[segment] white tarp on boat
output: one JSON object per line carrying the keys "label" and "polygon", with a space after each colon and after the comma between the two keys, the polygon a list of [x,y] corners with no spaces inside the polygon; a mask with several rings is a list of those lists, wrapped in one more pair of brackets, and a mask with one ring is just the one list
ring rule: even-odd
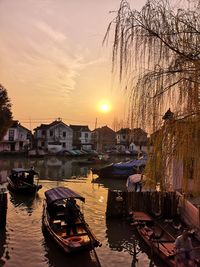
{"label": "white tarp on boat", "polygon": [[141,191],[140,185],[138,188],[137,184],[141,182],[141,181],[145,179],[145,175],[141,174],[133,174],[135,175],[130,175],[127,179],[126,185],[128,192],[139,191],[137,190]]}

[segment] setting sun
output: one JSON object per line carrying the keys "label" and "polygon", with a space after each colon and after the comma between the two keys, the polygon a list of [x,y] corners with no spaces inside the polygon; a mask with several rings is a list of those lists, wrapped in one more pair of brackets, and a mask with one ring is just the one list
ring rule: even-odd
{"label": "setting sun", "polygon": [[104,113],[106,113],[110,111],[111,109],[111,108],[110,104],[106,102],[103,102],[99,104],[99,110]]}

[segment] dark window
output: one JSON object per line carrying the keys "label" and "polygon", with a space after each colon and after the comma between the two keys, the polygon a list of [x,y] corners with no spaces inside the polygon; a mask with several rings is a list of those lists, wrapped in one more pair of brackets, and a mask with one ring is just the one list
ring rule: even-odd
{"label": "dark window", "polygon": [[88,133],[85,133],[85,138],[88,138]]}
{"label": "dark window", "polygon": [[44,130],[42,130],[42,135],[45,135],[46,133],[46,131]]}
{"label": "dark window", "polygon": [[63,132],[63,137],[66,137],[66,132]]}
{"label": "dark window", "polygon": [[41,143],[42,148],[43,147],[45,146],[45,142],[43,140]]}
{"label": "dark window", "polygon": [[53,131],[51,129],[50,133],[50,137],[54,136],[53,135]]}
{"label": "dark window", "polygon": [[15,130],[11,129],[9,131],[9,141],[14,141],[14,131]]}
{"label": "dark window", "polygon": [[62,143],[63,148],[67,147],[66,146],[66,143]]}

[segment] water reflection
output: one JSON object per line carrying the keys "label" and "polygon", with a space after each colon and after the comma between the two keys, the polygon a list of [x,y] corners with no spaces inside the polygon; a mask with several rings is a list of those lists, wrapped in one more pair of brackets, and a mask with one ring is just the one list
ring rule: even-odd
{"label": "water reflection", "polygon": [[31,214],[33,211],[33,207],[34,201],[40,200],[38,194],[34,195],[27,196],[27,195],[14,194],[10,193],[10,201],[13,205],[15,207],[20,209],[21,211],[24,210],[29,214]]}
{"label": "water reflection", "polygon": [[133,234],[130,230],[130,227],[128,222],[123,220],[112,220],[108,219],[110,220],[106,220],[107,231],[106,232],[109,245],[109,246],[112,250],[123,251],[126,246],[125,241],[130,243],[133,244],[132,239]]}
{"label": "water reflection", "polygon": [[43,179],[58,180],[67,179],[71,177],[87,177],[90,171],[90,168],[86,166],[81,166],[81,167],[75,164],[74,163],[74,159],[63,158],[59,158],[52,156],[54,157],[42,158],[36,158],[32,159],[24,158],[19,158],[13,157],[4,159],[0,157],[0,163],[1,169],[5,171],[5,175],[7,175],[10,170],[14,168],[29,168],[30,166],[34,166],[36,170],[39,170],[40,177]]}
{"label": "water reflection", "polygon": [[92,182],[104,187],[105,188],[112,190],[126,191],[127,190],[126,187],[126,180],[124,179],[117,179],[117,181],[109,178],[95,177],[93,174],[93,177]]}
{"label": "water reflection", "polygon": [[55,244],[51,238],[50,238],[46,232],[44,234],[45,238],[43,244],[45,248],[45,256],[48,261],[49,266],[55,267],[59,267],[63,266],[68,267],[76,267],[80,266],[85,267],[99,267],[98,263],[94,261],[93,253],[91,252],[79,252],[78,257],[76,257],[72,254],[67,255],[63,253],[62,252]]}
{"label": "water reflection", "polygon": [[[46,267],[50,266],[57,267],[75,267],[79,266],[88,267],[96,266],[90,254],[82,254],[81,258],[66,256],[57,248],[52,240],[42,233],[42,215],[44,192],[56,186],[66,186],[86,197],[84,212],[86,220],[94,233],[103,245],[96,250],[103,267],[142,266],[150,266],[148,251],[144,249],[135,236],[127,221],[114,220],[112,221],[106,221],[105,214],[108,189],[115,190],[125,190],[125,180],[98,179],[97,177],[93,177],[89,167],[85,166],[80,166],[73,162],[79,159],[55,158],[34,159],[20,158],[15,158],[8,158],[0,159],[1,169],[6,174],[13,168],[28,168],[33,165],[40,175],[40,182],[43,186],[36,196],[8,195],[7,227],[5,232],[0,233],[0,266],[13,267],[19,266],[40,267]],[[143,249],[137,255],[137,261],[134,261],[133,253],[133,244],[136,239],[136,246]],[[28,263],[28,265],[23,265],[23,263]],[[162,265],[153,265],[156,266],[164,266]]]}
{"label": "water reflection", "polygon": [[9,257],[9,253],[6,249],[6,229],[0,229],[0,266],[3,266],[5,263],[5,258],[8,258]]}

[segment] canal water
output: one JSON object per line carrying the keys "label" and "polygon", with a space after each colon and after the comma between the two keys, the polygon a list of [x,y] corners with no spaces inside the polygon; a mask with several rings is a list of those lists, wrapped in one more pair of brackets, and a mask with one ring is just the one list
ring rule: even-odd
{"label": "canal water", "polygon": [[[13,267],[44,267],[48,266],[57,267],[89,267],[89,264],[84,262],[83,258],[78,256],[66,256],[57,248],[49,237],[43,235],[42,228],[42,212],[44,196],[45,191],[54,187],[61,186],[66,186],[79,193],[85,197],[86,201],[83,207],[85,218],[93,232],[103,245],[95,250],[97,254],[102,267],[128,267],[139,266],[144,267],[149,266],[164,266],[163,263],[156,262],[150,258],[150,252],[137,235],[127,220],[106,220],[105,212],[106,210],[108,189],[117,190],[126,190],[125,186],[126,180],[99,179],[91,174],[90,166],[81,166],[77,164],[78,159],[73,159],[51,157],[44,159],[29,159],[16,157],[0,159],[0,171],[2,176],[7,174],[12,168],[28,168],[33,165],[39,173],[40,181],[43,187],[34,197],[12,195],[8,193],[7,225],[5,231],[0,230],[0,266]],[[134,242],[136,245],[136,250],[140,250],[135,260],[133,257]]]}

